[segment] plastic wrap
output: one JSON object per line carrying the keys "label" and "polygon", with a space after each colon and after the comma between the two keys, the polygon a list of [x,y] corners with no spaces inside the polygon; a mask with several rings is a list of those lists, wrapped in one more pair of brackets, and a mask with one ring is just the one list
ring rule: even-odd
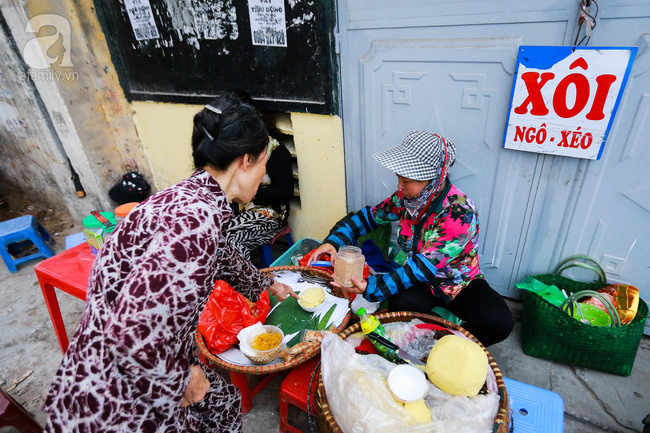
{"label": "plastic wrap", "polygon": [[446,334],[451,331],[436,325],[427,324],[417,319],[409,322],[397,322],[386,324],[385,328],[391,341],[407,352],[411,355],[425,362],[432,348],[442,333]]}
{"label": "plastic wrap", "polygon": [[443,392],[429,382],[425,401],[431,410],[433,422],[417,423],[411,414],[400,403],[395,400],[386,383],[388,375],[395,365],[376,355],[357,355],[352,346],[344,342],[336,335],[328,335],[323,339],[321,365],[328,404],[339,427],[346,433],[386,433],[403,432],[407,433],[424,432],[451,433],[487,433],[491,431],[498,408],[499,395],[495,392],[470,398],[462,396],[452,396]]}

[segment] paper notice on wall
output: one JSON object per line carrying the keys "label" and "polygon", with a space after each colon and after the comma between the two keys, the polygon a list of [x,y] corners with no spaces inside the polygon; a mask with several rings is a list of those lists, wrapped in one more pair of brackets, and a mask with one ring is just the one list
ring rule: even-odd
{"label": "paper notice on wall", "polygon": [[253,45],[287,47],[287,38],[285,14],[284,0],[248,0],[252,39]]}
{"label": "paper notice on wall", "polygon": [[124,0],[127,11],[133,31],[138,41],[152,39],[156,39],[160,37],[158,32],[149,0]]}

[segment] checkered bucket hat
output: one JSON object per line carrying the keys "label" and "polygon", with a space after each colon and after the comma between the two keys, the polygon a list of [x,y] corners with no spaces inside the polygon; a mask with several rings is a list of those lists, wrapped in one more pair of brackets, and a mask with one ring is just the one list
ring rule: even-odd
{"label": "checkered bucket hat", "polygon": [[[456,148],[452,140],[424,131],[411,131],[400,145],[373,154],[374,158],[383,165],[397,174],[409,179],[421,181],[437,179],[446,174],[442,172],[447,170],[455,160]],[[446,154],[447,162],[445,167],[445,152]]]}

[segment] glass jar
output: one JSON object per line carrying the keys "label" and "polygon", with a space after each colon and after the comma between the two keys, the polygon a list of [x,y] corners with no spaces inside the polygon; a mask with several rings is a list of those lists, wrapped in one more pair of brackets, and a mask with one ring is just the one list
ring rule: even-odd
{"label": "glass jar", "polygon": [[360,248],[353,246],[342,246],[336,255],[334,267],[334,281],[343,287],[354,287],[351,278],[353,276],[359,280],[362,280],[363,276],[363,269],[365,258]]}
{"label": "glass jar", "polygon": [[[97,254],[99,250],[104,243],[104,227],[94,215],[90,215],[83,219],[84,234],[87,242],[93,254]],[[115,217],[112,212],[100,212],[100,214],[114,225],[116,224]]]}
{"label": "glass jar", "polygon": [[116,224],[118,224],[126,218],[126,217],[134,207],[140,204],[139,202],[131,202],[120,205],[114,210]]}

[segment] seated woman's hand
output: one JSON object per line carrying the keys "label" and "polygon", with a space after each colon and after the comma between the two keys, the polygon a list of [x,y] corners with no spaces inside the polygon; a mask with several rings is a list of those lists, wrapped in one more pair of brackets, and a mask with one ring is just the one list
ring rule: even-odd
{"label": "seated woman's hand", "polygon": [[300,298],[297,295],[290,286],[278,282],[274,282],[268,289],[270,294],[276,296],[279,300],[281,302],[288,298],[290,296],[296,299]]}
{"label": "seated woman's hand", "polygon": [[334,265],[335,259],[337,252],[336,248],[332,245],[328,243],[324,243],[317,249],[313,252],[308,261],[307,266],[311,266],[313,262],[320,260],[321,256],[326,253],[330,255],[331,259],[332,265]]}
{"label": "seated woman's hand", "polygon": [[184,408],[192,404],[200,402],[205,396],[209,390],[210,386],[210,383],[206,377],[201,367],[195,365],[190,367],[190,379],[180,407]]}
{"label": "seated woman's hand", "polygon": [[339,284],[335,282],[331,282],[330,285],[341,289],[346,291],[350,293],[360,294],[364,293],[366,289],[368,284],[366,280],[361,279],[351,276],[350,280],[354,285],[351,287],[344,287]]}

